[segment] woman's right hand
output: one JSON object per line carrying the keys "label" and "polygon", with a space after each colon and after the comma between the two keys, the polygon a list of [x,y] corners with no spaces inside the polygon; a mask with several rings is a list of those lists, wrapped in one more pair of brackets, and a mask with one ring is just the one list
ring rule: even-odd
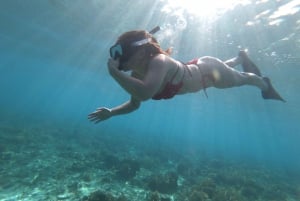
{"label": "woman's right hand", "polygon": [[119,59],[115,60],[111,58],[108,59],[108,64],[107,62],[109,72],[113,77],[115,73],[116,72],[120,70],[118,68],[120,64]]}
{"label": "woman's right hand", "polygon": [[96,111],[95,111],[88,115],[88,119],[93,122],[95,123],[99,123],[99,122],[107,119],[111,117],[112,115],[111,109],[103,107],[99,108],[97,108]]}

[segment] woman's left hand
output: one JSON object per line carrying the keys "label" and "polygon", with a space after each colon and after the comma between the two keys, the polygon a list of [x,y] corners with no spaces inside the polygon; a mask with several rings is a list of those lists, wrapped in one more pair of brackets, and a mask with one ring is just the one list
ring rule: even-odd
{"label": "woman's left hand", "polygon": [[88,119],[93,122],[95,123],[99,123],[99,122],[107,119],[111,117],[112,115],[112,110],[108,108],[102,107],[101,108],[97,108],[97,110],[92,113],[88,115]]}

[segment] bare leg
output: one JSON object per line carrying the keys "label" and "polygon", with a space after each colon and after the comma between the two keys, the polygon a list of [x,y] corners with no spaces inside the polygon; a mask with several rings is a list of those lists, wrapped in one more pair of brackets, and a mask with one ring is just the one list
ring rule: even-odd
{"label": "bare leg", "polygon": [[[253,73],[240,72],[231,67],[240,63],[240,58],[235,58],[231,59],[226,62],[222,62],[222,61],[216,58],[212,57],[204,57],[199,60],[203,61],[204,68],[202,68],[202,71],[204,75],[212,75],[214,82],[213,81],[213,86],[217,88],[227,88],[245,85],[250,85],[255,86],[262,90],[267,90],[267,84],[263,79],[263,78]],[[230,64],[231,66],[227,65]]]}
{"label": "bare leg", "polygon": [[246,72],[253,73],[259,76],[262,76],[260,71],[258,67],[250,60],[246,52],[247,51],[241,50],[240,50],[238,55],[240,55],[237,57],[241,58],[241,64],[243,68],[243,71]]}
{"label": "bare leg", "polygon": [[[217,88],[227,88],[245,85],[249,85],[258,87],[262,92],[262,97],[265,99],[270,99],[279,100],[285,102],[285,101],[280,95],[273,87],[269,78],[265,77],[262,77],[260,72],[258,68],[248,57],[245,51],[240,51],[238,57],[229,60],[224,62],[216,58],[210,57],[204,57],[200,59],[204,65],[202,71],[204,75],[209,75],[212,77],[213,81],[212,85]],[[233,67],[241,63],[245,72],[240,72],[234,69]]]}
{"label": "bare leg", "polygon": [[236,66],[241,64],[242,62],[242,60],[240,56],[236,56],[238,57],[235,57],[224,62],[224,63],[230,67],[234,68]]}
{"label": "bare leg", "polygon": [[233,74],[234,78],[235,76],[236,86],[249,85],[255,86],[264,91],[268,89],[268,85],[267,84],[262,77],[255,75],[257,74],[251,73],[241,72],[237,72]]}
{"label": "bare leg", "polygon": [[254,73],[240,72],[235,71],[232,75],[235,79],[236,85],[234,86],[249,85],[255,86],[261,89],[262,97],[265,99],[270,99],[277,100],[281,101],[286,102],[274,88],[271,83],[270,79],[266,77],[262,77],[255,74]]}
{"label": "bare leg", "polygon": [[259,69],[249,58],[246,51],[244,50],[240,50],[237,57],[230,59],[224,62],[228,66],[233,68],[238,65],[241,64],[243,68],[243,72],[247,72],[257,74],[255,75],[261,76],[261,73]]}

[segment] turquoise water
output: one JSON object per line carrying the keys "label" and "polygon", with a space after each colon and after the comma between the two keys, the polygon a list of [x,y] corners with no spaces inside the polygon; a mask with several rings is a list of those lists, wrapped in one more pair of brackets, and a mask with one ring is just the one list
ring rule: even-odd
{"label": "turquoise water", "polygon": [[[192,9],[172,5],[168,1],[132,0],[127,1],[39,0],[23,1],[13,0],[0,2],[0,93],[0,200],[127,200],[226,201],[262,200],[293,201],[300,200],[300,133],[299,122],[300,116],[298,86],[300,79],[300,2],[296,0],[287,1],[281,0],[249,1],[235,4],[229,9],[221,9],[215,12],[201,9],[204,5],[194,5]],[[162,30],[155,35],[164,48],[173,47],[174,52],[172,56],[181,61],[187,61],[193,58],[208,55],[225,60],[236,56],[239,49],[248,49],[250,58],[259,66],[263,74],[270,77],[274,86],[288,102],[264,101],[258,90],[248,86],[223,90],[211,88],[207,89],[208,98],[201,92],[179,96],[167,101],[145,101],[139,110],[131,114],[115,117],[96,125],[87,121],[87,115],[99,106],[112,107],[127,101],[129,97],[109,75],[106,65],[109,56],[108,50],[120,33],[134,29],[150,29],[160,24]]]}

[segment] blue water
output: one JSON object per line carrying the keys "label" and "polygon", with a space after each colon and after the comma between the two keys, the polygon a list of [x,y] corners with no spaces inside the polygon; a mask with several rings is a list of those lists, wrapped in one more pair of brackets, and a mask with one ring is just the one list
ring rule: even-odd
{"label": "blue water", "polygon": [[[48,200],[29,193],[19,197],[25,185],[30,193],[39,187],[39,183],[14,185],[18,181],[8,178],[7,174],[22,181],[22,176],[15,176],[3,164],[12,164],[16,155],[25,153],[27,149],[27,142],[42,143],[34,148],[36,152],[45,152],[45,159],[57,145],[72,147],[72,152],[81,153],[84,149],[79,145],[82,141],[102,145],[101,140],[106,140],[104,144],[112,150],[121,146],[119,156],[125,153],[132,156],[147,149],[159,155],[166,151],[189,157],[203,157],[256,165],[283,173],[284,177],[297,178],[298,197],[292,196],[291,200],[300,200],[300,130],[299,126],[300,112],[299,104],[300,58],[300,4],[299,0],[253,1],[209,17],[201,16],[184,9],[169,6],[167,1],[139,1],[135,0],[91,1],[75,0],[71,1],[49,0],[40,1],[36,0],[24,1],[0,1],[0,126],[1,177],[6,178],[11,184],[0,182],[0,200]],[[262,99],[259,91],[255,88],[247,86],[222,90],[211,88],[207,89],[208,98],[201,92],[179,96],[167,101],[145,101],[138,111],[127,115],[115,117],[96,125],[88,121],[87,115],[99,106],[113,107],[128,100],[129,96],[109,75],[106,64],[109,55],[108,50],[122,32],[134,29],[150,29],[160,24],[162,30],[155,35],[165,49],[172,46],[174,50],[173,57],[184,62],[197,57],[208,55],[225,60],[236,56],[239,49],[248,49],[250,58],[259,66],[263,74],[271,78],[274,86],[287,101],[286,103]],[[15,136],[21,136],[22,140],[10,140]],[[53,196],[57,199],[62,192],[55,192]],[[56,171],[57,166],[49,164],[50,168]],[[45,140],[48,134],[52,136],[50,141]],[[175,156],[170,162],[177,163]],[[45,136],[39,141],[39,135]],[[8,153],[13,155],[6,159]],[[89,192],[98,189],[93,187]],[[76,198],[70,200],[80,199],[79,194]],[[37,141],[28,138],[37,138]]]}

